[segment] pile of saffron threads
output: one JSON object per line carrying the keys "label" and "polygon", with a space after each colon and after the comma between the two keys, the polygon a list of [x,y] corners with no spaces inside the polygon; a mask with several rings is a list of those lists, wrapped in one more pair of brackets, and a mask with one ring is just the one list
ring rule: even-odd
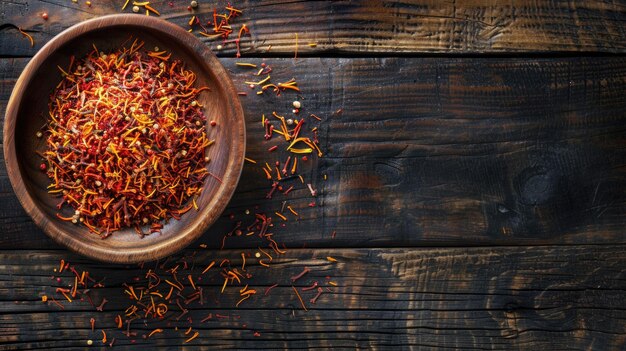
{"label": "pile of saffron threads", "polygon": [[49,97],[49,122],[37,136],[46,138],[46,149],[41,155],[44,159],[40,167],[52,181],[48,188],[49,193],[62,197],[56,208],[70,207],[73,212],[69,214],[56,213],[58,218],[75,223],[81,223],[104,238],[125,227],[133,227],[140,236],[161,231],[164,222],[172,218],[178,219],[192,208],[198,209],[196,199],[202,191],[204,180],[208,176],[206,149],[215,142],[207,136],[205,115],[198,96],[209,87],[193,87],[197,76],[180,61],[170,59],[171,54],[156,48],[152,50],[142,50],[144,43],[135,39],[128,49],[125,45],[111,53],[99,52],[96,47],[83,59],[75,62],[73,56],[68,69],[59,68],[64,78]]}

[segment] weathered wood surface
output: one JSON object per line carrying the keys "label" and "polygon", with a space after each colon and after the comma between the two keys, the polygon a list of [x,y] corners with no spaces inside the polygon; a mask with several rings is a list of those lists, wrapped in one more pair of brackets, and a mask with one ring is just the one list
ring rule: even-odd
{"label": "weathered wood surface", "polygon": [[[235,309],[239,291],[231,288],[218,298],[222,277],[201,282],[212,302],[189,311],[195,322],[214,312],[231,317],[202,323],[199,338],[192,343],[212,349],[342,348],[392,349],[609,350],[626,348],[624,303],[626,255],[625,223],[626,61],[626,4],[622,1],[515,1],[507,5],[478,1],[418,2],[366,1],[237,1],[245,14],[234,22],[236,28],[246,22],[253,34],[242,41],[243,60],[258,63],[263,56],[274,67],[273,80],[282,81],[295,77],[303,91],[304,113],[321,115],[320,140],[326,155],[302,172],[319,190],[318,207],[309,208],[310,197],[304,188],[270,200],[263,199],[270,185],[257,165],[246,164],[237,193],[226,213],[242,218],[245,210],[273,212],[287,199],[300,214],[300,221],[287,221],[287,229],[275,228],[276,237],[289,251],[267,271],[251,261],[252,285],[262,290],[275,282],[280,284],[267,298],[259,294]],[[134,266],[106,265],[83,259],[53,244],[26,216],[9,185],[4,162],[0,162],[0,303],[0,349],[82,349],[90,338],[99,346],[100,332],[91,333],[88,318],[97,317],[97,328],[105,327],[118,345],[130,349],[181,348],[185,336],[170,328],[147,343],[139,336],[134,344],[114,330],[114,316],[129,305],[121,284],[145,272]],[[0,0],[0,61],[0,118],[15,81],[31,55],[54,35],[73,24],[92,17],[119,12],[124,1],[93,1],[92,6],[63,0]],[[242,82],[252,79],[250,71],[235,66],[233,44],[218,53],[239,87],[250,94],[241,98],[248,124],[248,157],[261,161],[287,158],[285,153],[267,155],[264,150],[277,141],[263,142],[260,116],[274,111],[287,114],[295,94],[255,96]],[[106,279],[106,288],[94,290],[94,297],[112,299],[101,314],[87,303],[67,304],[65,311],[41,303],[40,295],[53,295],[58,282],[49,278],[62,257]],[[225,251],[214,250],[234,223],[226,217],[185,252],[198,251],[198,264],[225,257],[236,260],[242,250],[254,250],[253,240],[229,238]],[[293,295],[289,278],[306,266],[314,269],[295,286],[331,280],[339,285],[304,312]],[[176,1],[171,9],[164,0],[152,2],[166,19],[186,27],[188,1]],[[35,37],[35,49],[18,32],[2,24],[21,26]],[[299,36],[298,60],[270,58],[294,56],[295,32]],[[199,1],[201,18],[216,6]],[[146,334],[157,325],[134,325]],[[44,10],[51,16],[45,23],[38,15]],[[340,261],[332,265],[324,257],[333,256]],[[211,48],[220,43],[204,40]],[[434,58],[411,56],[435,54]]]}
{"label": "weathered wood surface", "polygon": [[[238,299],[238,288],[228,288],[219,305],[206,306],[194,305],[190,313],[201,334],[192,344],[218,348],[295,348],[316,347],[386,349],[426,348],[476,350],[480,349],[511,350],[541,347],[551,350],[621,349],[625,347],[623,302],[626,297],[626,251],[624,246],[577,246],[571,247],[412,249],[367,249],[291,250],[269,270],[251,263],[249,270],[256,272],[250,286],[261,290],[275,282],[280,283],[268,296],[258,295],[236,308],[233,303]],[[13,313],[0,315],[0,339],[3,349],[84,347],[88,338],[100,345],[101,332],[90,332],[88,319],[95,316],[97,328],[106,328],[109,340],[116,336],[116,345],[133,345],[133,349],[152,349],[156,346],[180,345],[184,328],[174,332],[175,320],[169,329],[146,342],[140,336],[155,327],[136,322],[137,344],[133,344],[114,327],[114,317],[129,305],[121,283],[146,272],[137,268],[107,267],[58,251],[41,251],[34,253],[15,251],[1,251],[0,258],[3,264],[0,276],[0,311]],[[60,258],[66,258],[97,277],[107,275],[106,288],[93,291],[110,299],[103,313],[96,312],[87,302],[66,303],[66,311],[42,303],[39,296],[53,291],[55,283],[51,283],[50,276]],[[301,271],[305,265],[313,270],[294,285],[304,287],[315,281],[325,284],[327,275],[340,286],[325,294],[314,305],[307,301],[308,313],[302,310],[291,289],[289,277]],[[236,257],[237,251],[206,251],[198,252],[195,260],[200,267],[219,256]],[[219,295],[222,277],[206,279],[200,283],[208,297]],[[204,323],[199,323],[209,312],[230,315],[231,319],[212,319]],[[340,262],[332,264],[323,258],[331,255]],[[254,330],[260,332],[260,337],[253,337]]]}
{"label": "weathered wood surface", "polygon": [[[523,0],[510,2],[460,1],[293,1],[260,1],[234,1],[237,7],[243,10],[243,15],[233,23],[238,27],[244,22],[251,28],[251,35],[242,41],[243,55],[293,55],[295,50],[295,33],[299,34],[299,55],[340,54],[458,53],[571,52],[624,52],[626,48],[626,4],[620,0],[598,1],[537,1]],[[0,56],[30,56],[49,39],[74,23],[97,16],[120,12],[124,0],[97,0],[89,7],[81,0],[76,3],[65,0],[36,1],[28,0],[0,0],[0,24],[13,24],[30,32],[36,40],[36,48],[30,48],[28,41],[12,28],[0,37]],[[166,0],[152,1],[163,17],[186,28],[191,14],[187,9],[189,1],[174,0],[171,8]],[[224,7],[227,1],[213,2],[199,1],[200,5],[194,13],[204,21],[209,19],[215,6]],[[230,45],[222,53],[226,55],[234,55],[234,45]],[[50,15],[46,22],[39,15],[45,11]],[[316,43],[317,47],[310,47],[308,43]],[[131,13],[130,5],[125,11]]]}
{"label": "weathered wood surface", "polygon": [[[626,205],[626,149],[626,113],[626,58],[588,58],[546,59],[447,59],[443,58],[305,59],[270,59],[273,81],[285,81],[295,76],[301,85],[305,117],[310,112],[321,116],[320,139],[326,153],[313,168],[300,163],[304,178],[320,190],[316,208],[309,208],[310,193],[295,179],[296,190],[287,196],[276,196],[270,201],[263,199],[270,186],[259,166],[246,163],[240,185],[226,213],[240,214],[258,205],[269,214],[278,210],[285,199],[300,213],[299,222],[291,221],[284,242],[289,247],[357,247],[434,245],[511,245],[561,243],[623,243]],[[234,66],[235,59],[221,59],[232,72],[237,87],[251,94],[241,98],[248,124],[247,155],[260,162],[286,159],[286,153],[267,153],[268,146],[281,145],[278,140],[264,141],[260,115],[288,114],[295,94],[257,95],[242,82],[253,79],[252,70]],[[4,234],[0,239],[4,248],[46,248],[49,244],[21,209],[11,189],[2,163],[0,167],[0,219]],[[27,59],[5,59],[0,62],[0,105],[4,105],[13,83]],[[219,238],[233,227],[226,218],[201,239],[211,247],[219,247]],[[309,129],[318,122],[308,117]],[[337,231],[336,239],[329,239],[332,232]]]}

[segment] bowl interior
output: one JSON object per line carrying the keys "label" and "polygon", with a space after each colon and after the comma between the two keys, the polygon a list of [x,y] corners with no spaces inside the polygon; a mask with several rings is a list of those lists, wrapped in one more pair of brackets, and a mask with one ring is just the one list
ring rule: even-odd
{"label": "bowl interior", "polygon": [[[220,215],[230,198],[240,175],[245,141],[241,108],[232,84],[218,61],[201,42],[185,33],[184,38],[177,37],[178,31],[171,34],[160,28],[128,23],[119,23],[103,27],[98,27],[70,36],[69,40],[51,49],[44,57],[37,61],[30,78],[24,84],[16,115],[14,136],[15,158],[26,193],[17,195],[32,199],[32,210],[22,201],[27,210],[39,225],[55,240],[83,254],[102,260],[128,262],[159,258],[181,248],[195,239]],[[209,138],[217,140],[208,150],[208,155],[211,159],[207,169],[216,177],[206,177],[203,191],[197,202],[199,210],[190,210],[179,220],[170,219],[161,232],[141,238],[131,227],[116,232],[104,241],[84,227],[56,219],[56,213],[71,214],[72,210],[66,204],[60,212],[56,206],[61,199],[46,192],[51,180],[39,169],[42,159],[35,152],[45,150],[45,138],[37,138],[36,134],[48,119],[48,103],[51,93],[62,78],[57,66],[64,68],[68,66],[72,55],[79,59],[83,57],[96,46],[99,51],[108,52],[116,50],[123,43],[128,41],[127,48],[135,37],[145,42],[146,49],[151,50],[155,47],[172,52],[172,59],[181,59],[198,77],[196,86],[208,86],[212,90],[202,92],[198,101],[203,104],[208,121],[215,120],[217,125],[212,127],[207,124],[206,128]],[[201,44],[196,46],[194,40]]]}

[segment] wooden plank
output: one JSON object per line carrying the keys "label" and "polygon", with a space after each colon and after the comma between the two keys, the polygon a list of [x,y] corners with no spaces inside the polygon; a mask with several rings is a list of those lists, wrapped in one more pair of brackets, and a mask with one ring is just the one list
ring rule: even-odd
{"label": "wooden plank", "polygon": [[[245,22],[252,32],[242,40],[243,54],[252,56],[275,55],[293,56],[295,51],[295,34],[298,33],[299,55],[340,54],[368,54],[453,53],[569,52],[624,52],[626,48],[626,7],[623,1],[575,1],[563,2],[522,0],[509,3],[496,3],[489,1],[379,1],[357,2],[249,0],[235,3],[243,11],[243,15],[233,22],[236,30]],[[0,17],[3,23],[10,23],[30,31],[37,43],[34,49],[16,30],[8,30],[0,38],[0,56],[30,56],[56,34],[73,24],[97,16],[119,13],[124,1],[94,1],[90,8],[82,0],[77,3],[61,0],[38,1],[34,0],[2,0],[3,11]],[[192,14],[186,9],[188,2],[179,1],[172,7],[167,5],[168,1],[160,0],[151,2],[161,13],[162,17],[186,28]],[[215,3],[200,3],[199,8],[193,12],[204,22],[211,18]],[[232,57],[235,53],[234,44],[230,44],[220,54]],[[39,16],[45,11],[50,15],[46,22]],[[210,45],[214,48],[220,43],[216,41]]]}
{"label": "wooden plank", "polygon": [[[201,336],[192,344],[223,348],[253,347],[258,348],[363,348],[386,349],[393,346],[400,348],[481,349],[486,345],[495,350],[527,349],[538,346],[553,350],[616,349],[624,348],[626,311],[622,306],[626,289],[626,253],[625,246],[605,246],[519,247],[428,249],[370,249],[290,250],[268,270],[249,261],[250,287],[262,289],[275,282],[281,284],[266,296],[259,294],[237,308],[233,306],[239,294],[237,287],[228,288],[223,295],[219,294],[222,279],[216,272],[199,283],[209,297],[205,306],[193,303],[190,314]],[[0,277],[0,343],[3,349],[60,347],[81,348],[89,338],[100,345],[101,331],[90,332],[88,319],[95,316],[97,328],[106,328],[109,339],[116,336],[117,344],[145,349],[156,346],[177,346],[183,343],[187,322],[150,322],[145,326],[139,321],[134,328],[139,334],[135,344],[114,329],[114,316],[124,310],[129,302],[120,283],[143,275],[145,270],[98,264],[63,252],[47,251],[26,252],[2,251],[0,255],[2,270]],[[58,284],[49,277],[62,257],[97,277],[107,275],[106,289],[93,289],[98,302],[103,295],[110,300],[103,313],[95,312],[87,302],[66,303],[65,311],[42,303],[39,296],[45,293],[51,295]],[[305,265],[311,272],[294,285],[304,287],[316,280],[327,286],[326,275],[339,284],[314,304],[307,302],[308,312],[303,311],[293,293],[289,277],[301,271]],[[195,260],[199,267],[217,258],[230,257],[236,266],[239,251],[205,251],[197,252]],[[156,327],[164,327],[166,332],[146,342],[140,337]],[[215,318],[199,323],[209,313],[231,316],[229,319]],[[339,263],[331,263],[322,258],[332,255]],[[307,301],[311,292],[302,292]],[[172,330],[177,324],[181,332]]]}
{"label": "wooden plank", "polygon": [[[275,230],[288,247],[371,247],[375,246],[533,244],[564,243],[623,243],[626,180],[625,119],[626,61],[625,57],[546,59],[446,59],[442,58],[316,59],[271,59],[274,83],[296,77],[302,90],[303,115],[314,113],[324,118],[319,124],[320,141],[325,154],[321,159],[299,164],[301,174],[321,193],[315,200],[297,179],[287,183],[297,186],[292,193],[265,200],[270,185],[259,165],[288,158],[285,151],[267,152],[269,145],[282,145],[277,138],[265,142],[260,121],[262,113],[269,117],[273,111],[289,115],[295,94],[287,92],[278,97],[269,94],[257,95],[242,82],[255,79],[253,70],[236,67],[234,58],[221,60],[233,73],[234,84],[250,94],[241,98],[248,124],[248,156],[260,162],[256,165],[246,164],[238,190],[225,216],[234,213],[238,220],[249,221],[245,211],[275,213],[286,199],[300,215]],[[0,220],[4,234],[0,240],[4,248],[46,248],[49,244],[24,215],[9,185],[3,163],[0,167]],[[0,86],[0,110],[6,102],[10,89],[26,59],[0,60],[2,79]],[[220,247],[222,235],[230,231],[235,223],[225,217],[200,240],[211,247]],[[234,239],[226,247],[246,247],[246,241]],[[308,129],[319,123],[306,116]],[[317,207],[307,207],[314,200]]]}

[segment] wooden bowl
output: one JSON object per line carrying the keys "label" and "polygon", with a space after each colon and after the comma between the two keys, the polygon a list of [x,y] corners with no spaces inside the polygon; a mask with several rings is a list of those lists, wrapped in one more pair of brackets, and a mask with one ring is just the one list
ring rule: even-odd
{"label": "wooden bowl", "polygon": [[[244,162],[245,144],[245,126],[243,112],[235,89],[226,71],[205,44],[178,26],[157,18],[137,15],[111,15],[90,20],[76,25],[59,34],[44,46],[28,64],[16,83],[7,107],[4,128],[4,156],[10,181],[23,207],[38,226],[57,242],[80,254],[102,261],[118,263],[133,263],[161,258],[171,254],[187,246],[200,236],[222,213],[230,199],[238,182]],[[142,238],[131,228],[120,230],[104,240],[84,227],[56,219],[58,198],[49,194],[46,188],[51,182],[38,167],[42,160],[35,152],[45,150],[45,138],[37,138],[36,134],[48,117],[48,99],[54,88],[63,79],[56,66],[65,67],[69,64],[70,56],[83,57],[96,45],[99,50],[104,52],[116,50],[131,35],[144,41],[146,48],[158,47],[172,53],[172,59],[181,59],[198,77],[197,86],[210,86],[211,92],[202,92],[199,102],[206,106],[204,111],[208,120],[216,120],[217,126],[207,128],[209,138],[217,141],[207,152],[211,160],[207,169],[214,175],[221,179],[221,183],[213,177],[206,177],[203,191],[197,202],[199,210],[190,210],[179,220],[170,219],[160,233],[155,233]]]}

